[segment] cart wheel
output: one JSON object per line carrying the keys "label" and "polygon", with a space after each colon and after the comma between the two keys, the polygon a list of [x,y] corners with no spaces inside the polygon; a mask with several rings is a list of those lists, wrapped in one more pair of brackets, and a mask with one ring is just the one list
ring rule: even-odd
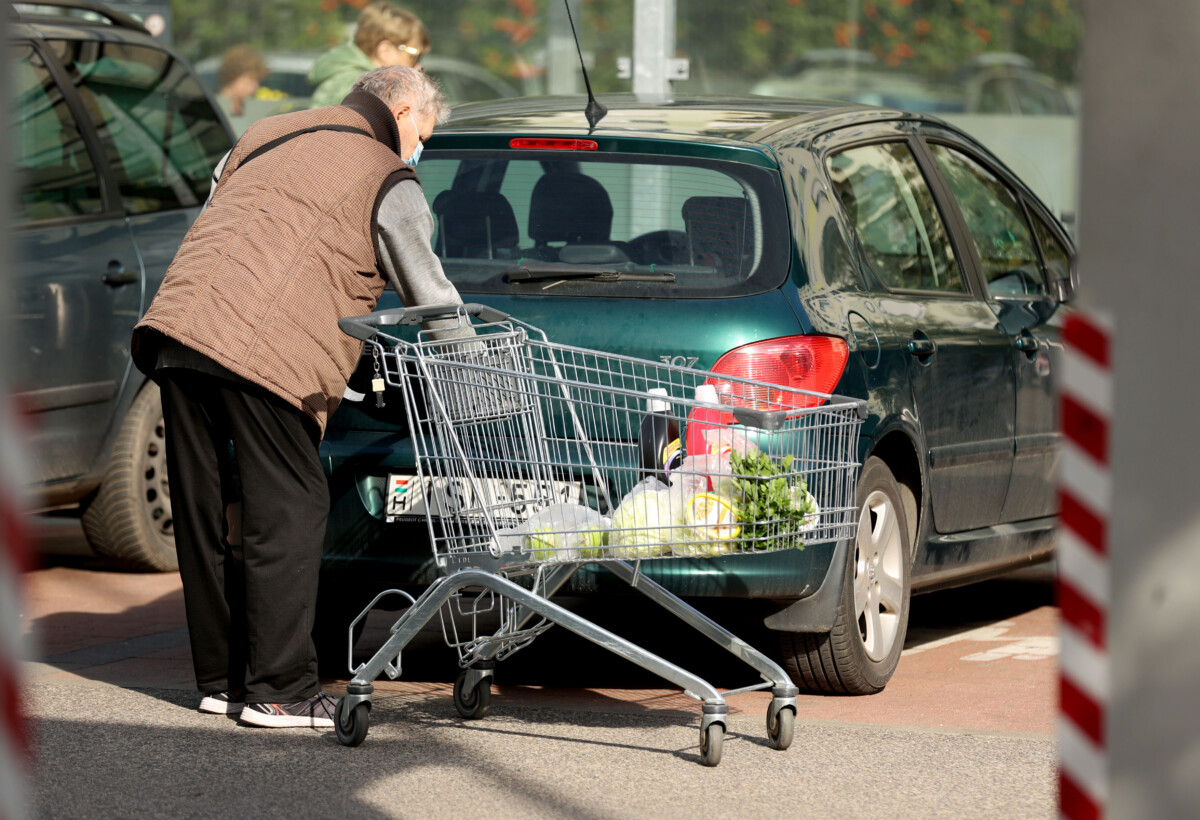
{"label": "cart wheel", "polygon": [[491,686],[491,678],[487,677],[480,681],[469,694],[463,690],[467,672],[463,671],[457,677],[454,685],[453,694],[454,705],[459,714],[466,719],[479,719],[487,715],[490,710]]}
{"label": "cart wheel", "polygon": [[768,711],[767,724],[767,733],[772,748],[779,750],[785,750],[790,746],[793,739],[794,732],[795,712],[790,708],[782,708],[775,713],[774,721]]}
{"label": "cart wheel", "polygon": [[335,711],[335,731],[338,740],[342,745],[352,747],[360,745],[366,737],[368,731],[370,702],[359,702],[353,709],[349,709],[349,699],[344,697],[338,701]]}
{"label": "cart wheel", "polygon": [[717,766],[721,759],[725,727],[719,723],[711,723],[701,731],[700,749],[702,765],[712,767]]}

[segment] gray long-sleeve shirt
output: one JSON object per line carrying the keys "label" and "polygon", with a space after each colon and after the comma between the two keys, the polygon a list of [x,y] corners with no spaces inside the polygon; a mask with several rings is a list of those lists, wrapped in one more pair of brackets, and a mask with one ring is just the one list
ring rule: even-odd
{"label": "gray long-sleeve shirt", "polygon": [[[434,221],[420,184],[413,180],[403,180],[394,185],[382,200],[377,217],[377,254],[386,277],[405,306],[462,304],[456,287],[448,280],[432,247]],[[430,322],[428,329],[443,329],[457,326],[457,319]],[[452,338],[463,334],[451,333],[438,333],[441,338]]]}

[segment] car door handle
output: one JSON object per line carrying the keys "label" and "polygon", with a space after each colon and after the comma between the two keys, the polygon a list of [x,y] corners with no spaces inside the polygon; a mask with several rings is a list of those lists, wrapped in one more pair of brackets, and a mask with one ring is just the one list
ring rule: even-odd
{"label": "car door handle", "polygon": [[1029,355],[1036,353],[1040,347],[1039,341],[1027,330],[1023,329],[1020,335],[1017,336],[1015,343],[1017,349]]}
{"label": "car door handle", "polygon": [[925,359],[936,353],[937,346],[933,340],[928,338],[917,338],[910,341],[907,346],[907,349],[910,354],[921,359]]}
{"label": "car door handle", "polygon": [[127,271],[121,263],[117,260],[111,260],[108,265],[107,271],[102,277],[102,282],[111,287],[116,287],[136,283],[139,279],[139,274],[135,271]]}

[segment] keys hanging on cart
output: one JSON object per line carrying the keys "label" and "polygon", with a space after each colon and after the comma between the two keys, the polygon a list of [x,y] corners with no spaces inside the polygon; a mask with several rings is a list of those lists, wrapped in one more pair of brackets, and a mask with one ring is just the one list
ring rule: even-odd
{"label": "keys hanging on cart", "polygon": [[372,345],[373,361],[374,372],[371,384],[374,395],[377,408],[384,408],[386,404],[384,396],[384,392],[386,388],[386,383],[381,373],[380,352],[378,346]]}

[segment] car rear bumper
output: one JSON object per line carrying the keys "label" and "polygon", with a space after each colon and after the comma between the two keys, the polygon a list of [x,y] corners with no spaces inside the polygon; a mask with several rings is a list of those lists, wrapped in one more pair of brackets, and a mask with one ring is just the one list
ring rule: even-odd
{"label": "car rear bumper", "polygon": [[[350,447],[343,448],[347,442],[325,441],[321,454],[330,476],[331,508],[325,541],[324,560],[327,569],[347,572],[381,590],[388,587],[423,586],[438,576],[424,520],[417,519],[388,523],[379,516],[383,503],[373,493],[390,468],[412,469],[407,439],[369,442],[357,435]],[[823,584],[833,558],[835,544],[830,542],[776,552],[706,558],[668,558],[642,561],[640,572],[679,596],[750,598],[790,601],[814,594]],[[597,564],[588,564],[574,575],[565,594],[613,593],[628,590],[628,586]]]}

